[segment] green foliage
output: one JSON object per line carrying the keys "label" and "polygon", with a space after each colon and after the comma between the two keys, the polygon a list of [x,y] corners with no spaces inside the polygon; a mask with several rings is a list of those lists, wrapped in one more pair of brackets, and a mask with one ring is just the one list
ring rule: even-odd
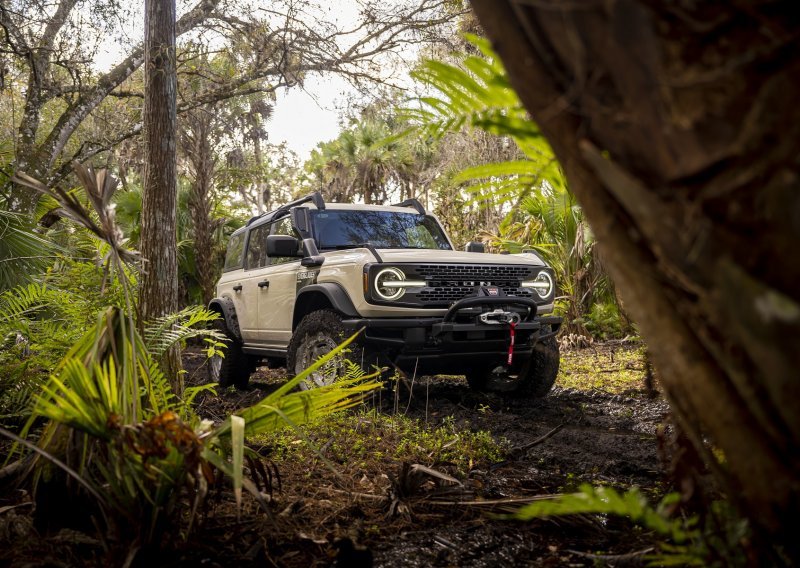
{"label": "green foliage", "polygon": [[[194,247],[194,229],[190,213],[191,190],[188,184],[182,179],[178,189],[177,222],[179,277],[181,281],[181,288],[186,294],[185,301],[189,304],[201,303],[201,292]],[[232,199],[227,196],[219,198],[211,212],[209,222],[214,229],[212,257],[220,274],[226,245],[229,235],[243,224],[249,213],[245,213],[240,209],[234,210],[226,203]],[[113,196],[116,207],[116,216],[121,228],[128,237],[130,246],[137,247],[141,231],[141,218],[142,196],[141,187],[137,184],[132,186],[126,191],[119,191]]]}
{"label": "green foliage", "polygon": [[576,349],[563,353],[561,360],[557,382],[563,388],[580,390],[609,392],[617,394],[641,390],[644,384],[645,372],[645,347],[638,343],[638,347],[622,346],[615,348],[605,348],[601,346],[596,348]]}
{"label": "green foliage", "polygon": [[681,497],[674,493],[667,495],[654,509],[636,487],[621,493],[610,487],[594,487],[587,484],[582,484],[578,493],[560,495],[551,499],[536,501],[523,507],[510,517],[519,520],[524,520],[581,514],[601,514],[621,516],[678,544],[684,543],[698,536],[695,519],[671,519],[667,513]]}
{"label": "green foliage", "polygon": [[29,281],[32,275],[40,273],[46,265],[46,259],[53,254],[53,247],[51,242],[33,231],[31,224],[21,215],[6,210],[0,201],[0,291],[6,290],[16,285]]}
{"label": "green foliage", "polygon": [[739,518],[727,501],[715,501],[702,522],[697,516],[684,517],[677,514],[681,497],[679,493],[669,493],[655,506],[651,505],[643,494],[635,487],[622,493],[612,488],[583,484],[576,493],[559,495],[552,498],[535,501],[523,507],[507,518],[526,521],[532,519],[591,514],[608,515],[626,518],[636,525],[660,538],[659,551],[645,556],[650,566],[743,566],[747,564],[741,549],[741,543],[747,536],[747,524]]}
{"label": "green foliage", "polygon": [[312,154],[305,167],[313,189],[322,190],[326,198],[334,201],[345,202],[361,199],[366,203],[380,203],[388,199],[395,189],[399,189],[399,198],[406,196],[422,157],[417,148],[405,138],[396,136],[396,126],[384,117],[367,116],[342,132],[336,140],[319,144]]}
{"label": "green foliage", "polygon": [[631,332],[631,327],[622,316],[616,302],[610,301],[596,302],[592,305],[589,313],[585,315],[583,320],[578,322],[583,324],[589,333],[594,337],[599,338],[604,340],[623,337]]}
{"label": "green foliage", "polygon": [[65,353],[85,328],[84,322],[86,314],[77,312],[82,307],[73,294],[38,284],[30,284],[8,290],[0,294],[0,379],[0,424],[10,424],[24,421],[29,414],[32,396],[40,390],[46,378],[48,372]]}
{"label": "green foliage", "polygon": [[436,95],[421,97],[417,108],[406,108],[402,110],[418,127],[418,132],[437,139],[466,127],[480,129],[495,135],[508,137],[513,140],[525,156],[525,160],[485,164],[464,170],[454,178],[456,182],[473,182],[469,189],[477,200],[495,199],[517,201],[544,183],[549,185],[564,186],[564,178],[552,151],[536,125],[532,121],[511,85],[504,67],[486,39],[468,34],[468,39],[482,54],[464,57],[459,66],[429,59],[411,75]]}
{"label": "green foliage", "polygon": [[[86,232],[78,228],[70,237],[73,256],[61,254],[55,255],[53,265],[38,277],[41,282],[13,288],[0,294],[0,369],[0,404],[0,423],[7,424],[22,422],[29,416],[31,397],[46,382],[48,374],[66,354],[69,349],[96,323],[98,315],[109,305],[125,307],[123,283],[98,262],[107,251],[107,245],[95,239],[86,238]],[[134,275],[124,266],[125,281],[130,282]]]}
{"label": "green foliage", "polygon": [[375,469],[377,474],[398,462],[418,463],[430,466],[450,464],[463,474],[474,468],[503,460],[508,443],[504,441],[495,441],[487,431],[474,431],[464,424],[456,424],[452,418],[447,418],[438,425],[428,425],[419,420],[400,415],[389,415],[373,410],[364,409],[351,414],[344,414],[311,422],[298,432],[288,432],[256,437],[255,441],[272,448],[274,459],[304,461],[315,458],[319,447],[325,446],[325,455],[335,462],[364,469]]}
{"label": "green foliage", "polygon": [[157,358],[162,356],[171,348],[193,338],[205,338],[220,341],[224,340],[225,336],[219,332],[209,329],[210,325],[219,318],[219,313],[200,306],[192,306],[158,319],[145,327],[144,335],[146,346],[151,355]]}
{"label": "green foliage", "polygon": [[[468,39],[481,53],[462,58],[458,65],[428,60],[412,75],[434,94],[418,99],[418,108],[404,109],[408,117],[418,125],[417,131],[434,138],[465,128],[477,128],[496,135],[511,138],[524,155],[524,159],[486,163],[464,169],[452,179],[457,183],[468,183],[467,191],[480,203],[513,202],[496,234],[485,229],[481,237],[497,247],[517,253],[532,248],[555,269],[567,331],[581,333],[589,331],[621,333],[625,323],[619,316],[615,323],[605,320],[602,325],[590,330],[584,324],[595,303],[606,305],[617,303],[612,287],[596,254],[594,238],[575,199],[568,190],[565,177],[551,149],[512,88],[505,70],[486,39],[468,35]],[[604,315],[611,317],[613,313],[607,310]]]}
{"label": "green foliage", "polygon": [[[357,404],[365,393],[381,385],[362,377],[309,391],[289,393],[309,374],[346,348],[345,343],[259,403],[241,411],[216,428],[198,420],[185,401],[180,401],[172,392],[147,344],[121,309],[109,308],[89,331],[68,352],[36,399],[35,411],[21,435],[28,436],[39,417],[49,420],[38,446],[47,455],[69,454],[83,456],[76,470],[112,529],[112,538],[138,546],[158,543],[165,529],[181,521],[181,500],[187,496],[196,511],[213,479],[214,466],[231,477],[238,497],[243,486],[261,499],[255,484],[243,477],[244,437],[304,422]],[[211,318],[201,309],[158,322],[164,326],[169,319],[180,332],[187,323],[202,323]],[[151,341],[166,334],[158,325],[147,334]],[[70,435],[65,427],[84,436]],[[180,341],[180,337],[170,335],[169,341]],[[164,343],[159,339],[153,344],[163,347]],[[192,330],[184,329],[184,335],[192,335]],[[38,468],[40,473],[53,467]]]}

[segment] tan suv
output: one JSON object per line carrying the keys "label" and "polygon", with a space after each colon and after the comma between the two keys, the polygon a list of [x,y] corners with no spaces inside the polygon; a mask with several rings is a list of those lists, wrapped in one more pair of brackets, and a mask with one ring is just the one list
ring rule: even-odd
{"label": "tan suv", "polygon": [[[413,199],[391,206],[325,203],[318,192],[252,219],[230,237],[223,274],[210,308],[222,314],[221,325],[230,342],[225,357],[212,360],[212,380],[244,389],[261,358],[285,364],[290,373],[298,373],[360,328],[365,329],[347,358],[365,366],[376,361],[389,362],[408,373],[465,375],[472,388],[503,390],[526,396],[545,396],[551,388],[558,372],[559,354],[555,336],[562,319],[551,316],[555,287],[552,270],[535,254],[505,255],[484,253],[482,245],[470,243],[465,251],[456,251],[437,219]],[[309,378],[303,388],[328,384],[337,378],[344,361],[336,361]]]}

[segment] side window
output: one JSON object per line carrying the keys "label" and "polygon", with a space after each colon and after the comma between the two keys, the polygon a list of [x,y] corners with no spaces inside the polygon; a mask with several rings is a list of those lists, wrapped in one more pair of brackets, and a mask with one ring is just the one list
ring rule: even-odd
{"label": "side window", "polygon": [[[272,233],[274,235],[287,235],[297,238],[298,235],[295,233],[291,223],[291,219],[288,216],[281,219],[272,225],[273,226]],[[274,257],[270,259],[272,265],[281,264],[298,260],[298,258],[292,257]]]}
{"label": "side window", "polygon": [[282,218],[274,224],[273,234],[277,235],[281,235],[296,236],[292,226],[290,217],[287,216]]}
{"label": "side window", "polygon": [[246,232],[242,232],[231,237],[228,246],[223,269],[225,272],[242,268],[244,247]]}
{"label": "side window", "polygon": [[247,246],[245,269],[252,269],[265,266],[267,265],[266,246],[266,238],[269,233],[269,225],[265,224],[255,228],[250,231],[250,235]]}

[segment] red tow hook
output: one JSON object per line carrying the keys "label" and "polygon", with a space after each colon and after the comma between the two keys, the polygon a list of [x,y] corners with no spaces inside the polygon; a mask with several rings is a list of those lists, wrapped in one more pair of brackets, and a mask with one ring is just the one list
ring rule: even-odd
{"label": "red tow hook", "polygon": [[507,364],[509,366],[511,366],[513,361],[513,356],[515,341],[515,334],[516,322],[513,321],[509,322],[510,328],[510,342],[508,351]]}

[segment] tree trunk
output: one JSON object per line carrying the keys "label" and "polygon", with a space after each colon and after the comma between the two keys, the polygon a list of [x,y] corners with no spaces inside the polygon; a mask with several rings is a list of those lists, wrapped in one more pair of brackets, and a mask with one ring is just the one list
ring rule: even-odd
{"label": "tree trunk", "polygon": [[210,194],[212,188],[215,164],[211,142],[212,138],[211,127],[212,113],[216,110],[207,108],[190,113],[187,117],[191,131],[186,137],[187,146],[186,152],[191,163],[194,175],[189,201],[189,207],[193,228],[195,261],[198,283],[201,289],[202,303],[207,306],[213,297],[216,278],[213,255],[213,239],[211,223],[211,205]]}
{"label": "tree trunk", "polygon": [[[178,310],[178,277],[177,248],[176,121],[175,0],[145,0],[145,95],[143,115],[145,166],[142,203],[140,251],[145,262],[139,289],[139,306],[142,320],[147,321]],[[171,381],[176,394],[182,394],[179,353],[171,353],[166,359],[164,369]]]}
{"label": "tree trunk", "polygon": [[259,173],[256,182],[256,193],[257,211],[259,215],[271,209],[271,198],[268,186],[262,178],[263,172],[263,154],[261,144],[261,139],[257,136],[253,137],[254,147],[254,158],[257,169]]}
{"label": "tree trunk", "polygon": [[[800,560],[800,545],[792,528],[800,502],[800,380],[800,265],[797,261],[800,230],[800,81],[797,20],[792,3],[652,3],[636,0],[589,2],[473,0],[473,7],[507,67],[515,89],[553,147],[602,247],[607,265],[629,310],[643,333],[678,421],[729,487],[729,494],[784,559]],[[702,441],[705,435],[725,456],[716,462]]]}

